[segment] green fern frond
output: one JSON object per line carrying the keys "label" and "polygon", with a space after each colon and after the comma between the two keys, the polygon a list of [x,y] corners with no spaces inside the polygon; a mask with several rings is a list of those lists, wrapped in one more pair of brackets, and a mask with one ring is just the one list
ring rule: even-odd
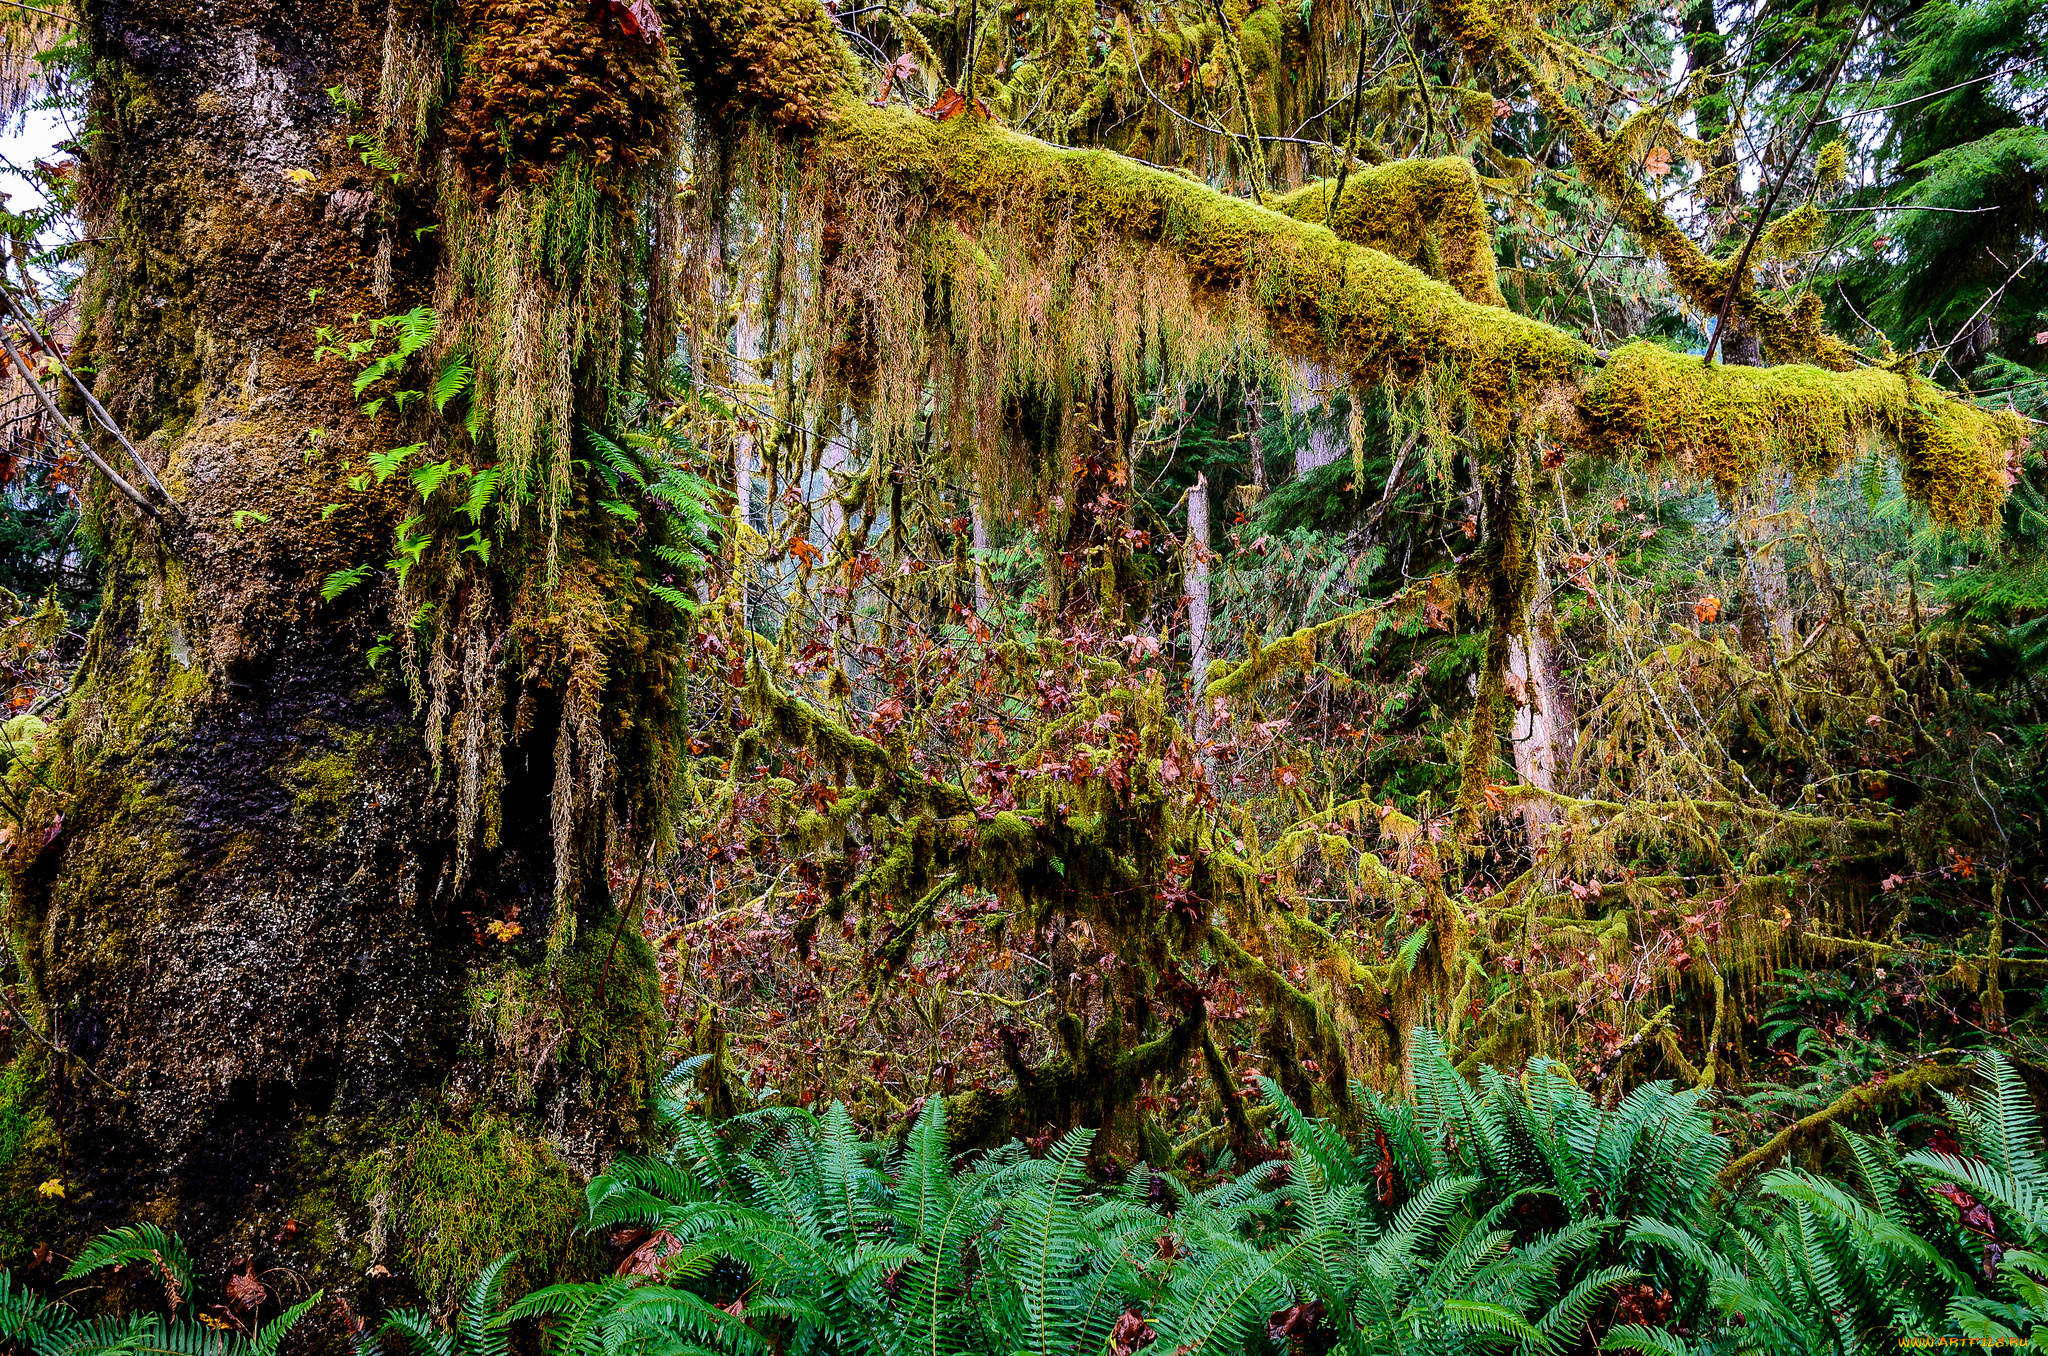
{"label": "green fern frond", "polygon": [[94,1238],[82,1249],[64,1275],[64,1279],[74,1279],[108,1267],[116,1267],[139,1261],[150,1263],[165,1288],[167,1304],[173,1312],[190,1301],[195,1291],[193,1266],[181,1238],[147,1223],[118,1228]]}

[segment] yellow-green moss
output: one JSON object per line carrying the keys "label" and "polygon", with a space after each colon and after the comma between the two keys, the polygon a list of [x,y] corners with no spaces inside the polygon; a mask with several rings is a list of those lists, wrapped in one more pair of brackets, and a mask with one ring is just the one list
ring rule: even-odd
{"label": "yellow-green moss", "polygon": [[41,1050],[31,1048],[0,1068],[0,1267],[18,1265],[31,1247],[47,1238],[56,1220],[53,1199],[42,1196],[37,1189],[54,1174],[60,1146],[55,1128],[35,1093],[35,1085],[44,1075],[46,1065]]}
{"label": "yellow-green moss", "polygon": [[513,1073],[499,1089],[509,1105],[530,1105],[534,1098],[572,1097],[586,1120],[612,1147],[634,1144],[644,1127],[665,1029],[654,951],[631,921],[608,909],[586,920],[567,952],[525,964],[509,955],[496,965],[478,967],[469,980],[468,997],[475,1040],[499,1049],[497,1064]]}
{"label": "yellow-green moss", "polygon": [[[1243,321],[1258,321],[1268,348],[1284,356],[1321,358],[1354,378],[1406,383],[1456,373],[1470,424],[1484,437],[1500,436],[1568,391],[1592,360],[1592,350],[1563,332],[1493,306],[1477,305],[1404,262],[1340,241],[1330,232],[1109,152],[1061,150],[966,115],[939,123],[846,103],[824,142],[837,197],[869,208],[880,198],[915,203],[917,212],[956,223],[981,222],[1049,258],[1071,242],[1070,258],[1127,250],[1154,288],[1174,269],[1205,316],[1225,319],[1212,332],[1218,345],[1243,342]],[[1186,329],[1192,320],[1161,305],[1143,316],[1142,330]],[[1100,360],[1111,336],[1075,345],[1075,358]]]}
{"label": "yellow-green moss", "polygon": [[1319,181],[1273,201],[1274,209],[1295,219],[1326,225],[1342,239],[1386,253],[1453,287],[1466,301],[1503,307],[1489,225],[1477,174],[1470,162],[1458,156],[1394,162],[1351,173],[1346,179],[1343,201],[1331,212],[1332,180]]}
{"label": "yellow-green moss", "polygon": [[280,776],[293,797],[296,819],[309,842],[333,844],[345,820],[351,799],[361,794],[363,750],[372,742],[371,734],[343,733],[343,749],[308,753],[280,769]]}
{"label": "yellow-green moss", "polygon": [[1584,424],[1578,439],[1585,450],[1649,461],[1669,460],[1728,495],[1771,465],[1785,467],[1804,485],[1831,474],[1872,443],[1888,445],[1900,453],[1906,490],[1938,521],[1965,528],[1994,525],[2006,493],[2005,469],[2011,448],[2024,431],[2018,420],[1977,410],[1945,397],[1928,383],[1874,367],[1840,373],[1799,364],[1762,368],[1716,365],[1651,344],[1635,344],[1620,349],[1579,398]]}
{"label": "yellow-green moss", "polygon": [[444,1304],[486,1264],[508,1250],[520,1253],[509,1282],[513,1293],[588,1267],[584,1249],[573,1234],[584,1204],[577,1176],[545,1142],[505,1119],[483,1113],[466,1123],[448,1123],[424,1114],[400,1125],[393,1146],[364,1160],[351,1174],[351,1187],[372,1213],[370,1247],[373,1255],[389,1247],[431,1302]]}

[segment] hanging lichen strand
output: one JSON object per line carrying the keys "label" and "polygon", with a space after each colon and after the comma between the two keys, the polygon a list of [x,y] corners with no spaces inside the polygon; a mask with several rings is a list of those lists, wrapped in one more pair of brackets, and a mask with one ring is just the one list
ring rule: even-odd
{"label": "hanging lichen strand", "polygon": [[617,431],[638,354],[671,345],[677,169],[677,79],[660,19],[644,4],[584,5],[554,0],[491,0],[465,6],[457,34],[394,32],[388,44],[379,112],[386,155],[433,184],[441,258],[427,367],[435,388],[413,410],[420,504],[399,530],[394,607],[402,662],[426,713],[428,745],[441,775],[454,777],[459,825],[452,889],[461,890],[475,855],[497,847],[506,760],[542,749],[551,764],[551,832],[557,885],[550,945],[566,946],[576,926],[572,901],[596,865],[578,856],[611,814],[629,839],[661,833],[677,764],[681,697],[668,680],[685,619],[651,592],[647,548],[663,535],[600,505],[583,438]]}

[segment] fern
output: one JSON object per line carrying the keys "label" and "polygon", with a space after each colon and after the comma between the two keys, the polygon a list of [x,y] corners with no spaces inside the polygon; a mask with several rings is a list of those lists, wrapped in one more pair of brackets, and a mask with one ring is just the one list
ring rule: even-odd
{"label": "fern", "polygon": [[470,390],[474,379],[474,369],[466,355],[452,355],[430,385],[428,397],[436,413],[445,414],[449,404]]}
{"label": "fern", "polygon": [[[1931,1185],[1953,1181],[1995,1207],[2003,1228],[2033,1230],[2025,1176],[2038,1166],[2038,1124],[2000,1061],[1985,1059],[1981,1087],[1957,1109],[1972,1158],[1902,1153],[1885,1141],[1849,1138],[1851,1176],[1837,1180],[1789,1169],[1768,1175],[1732,1224],[1711,1203],[1728,1147],[1709,1128],[1699,1094],[1653,1083],[1606,1105],[1539,1060],[1523,1078],[1458,1076],[1440,1043],[1419,1032],[1413,1045],[1416,1100],[1397,1105],[1360,1090],[1360,1139],[1293,1110],[1274,1086],[1265,1090],[1290,1156],[1198,1190],[1142,1167],[1114,1188],[1089,1183],[1092,1131],[1073,1130],[1037,1159],[1015,1143],[964,1162],[951,1156],[945,1102],[929,1100],[899,1145],[864,1137],[844,1110],[761,1109],[715,1125],[684,1112],[676,1091],[706,1066],[685,1061],[664,1080],[659,1098],[674,1139],[661,1156],[619,1159],[587,1189],[589,1229],[631,1224],[666,1233],[663,1273],[549,1287],[500,1310],[501,1261],[477,1280],[451,1332],[413,1316],[391,1327],[426,1356],[504,1356],[508,1324],[534,1320],[554,1353],[795,1351],[887,1354],[1103,1352],[1120,1314],[1140,1313],[1164,1353],[1267,1353],[1269,1325],[1291,1324],[1304,1349],[1390,1356],[1619,1350],[1682,1356],[1892,1350],[1903,1337],[1959,1332],[1981,1341],[2023,1340],[2048,1324],[2048,1268],[2033,1251],[2010,1251],[1996,1278],[1984,1278]],[[1671,1327],[1612,1322],[1609,1298],[1637,1285],[1668,1298]]]}
{"label": "fern", "polygon": [[359,565],[331,572],[324,580],[321,587],[322,598],[327,601],[334,601],[362,583],[373,573],[370,565]]}
{"label": "fern", "polygon": [[407,460],[420,451],[424,444],[413,444],[368,454],[367,460],[379,484],[386,482],[403,467]]}
{"label": "fern", "polygon": [[150,1264],[163,1284],[167,1306],[173,1313],[195,1294],[193,1267],[182,1240],[154,1225],[145,1223],[120,1228],[96,1237],[83,1248],[63,1276],[69,1281],[102,1269],[142,1261]]}

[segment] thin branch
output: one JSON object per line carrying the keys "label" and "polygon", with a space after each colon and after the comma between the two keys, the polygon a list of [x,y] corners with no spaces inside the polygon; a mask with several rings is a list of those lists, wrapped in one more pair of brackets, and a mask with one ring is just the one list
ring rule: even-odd
{"label": "thin branch", "polygon": [[1919,210],[1963,214],[1985,213],[2006,210],[2001,206],[1996,206],[1967,209],[1915,204],[1881,204],[1868,206],[1833,207],[1820,209],[1828,213],[1840,213]]}
{"label": "thin branch", "polygon": [[40,15],[75,27],[79,24],[77,19],[53,11],[24,3],[19,0],[0,0],[0,4],[30,13]]}
{"label": "thin branch", "polygon": [[1366,65],[1366,52],[1363,29],[1361,24],[1360,47],[1352,97],[1353,101],[1350,120],[1342,150],[1343,155],[1336,184],[1325,213],[1325,222],[1334,232],[1336,218],[1355,149],[1357,131],[1362,105],[1362,94]]}
{"label": "thin branch", "polygon": [[163,485],[152,468],[112,419],[93,393],[71,367],[55,339],[36,330],[28,310],[4,280],[0,280],[0,317],[12,312],[56,360],[61,370],[80,395],[98,424],[118,441],[148,483],[173,511],[180,511],[178,503]]}
{"label": "thin branch", "polygon": [[1819,125],[1829,125],[1847,121],[1874,113],[1889,111],[1986,81],[2017,73],[2018,67],[1977,77],[1925,94],[1914,96],[1896,103],[1866,109],[1825,120]]}
{"label": "thin branch", "polygon": [[55,1054],[69,1060],[76,1060],[80,1068],[90,1076],[119,1095],[128,1096],[130,1091],[113,1083],[95,1070],[81,1057],[44,1036],[37,1028],[15,1005],[6,993],[6,986],[0,984],[0,1001],[30,1035]]}
{"label": "thin branch", "polygon": [[1994,304],[2025,269],[2039,259],[2048,246],[2038,247],[2029,258],[2015,269],[2003,283],[1988,295],[1984,301],[1943,348],[1944,361],[1948,351],[1956,345],[1990,306]]}
{"label": "thin branch", "polygon": [[0,326],[0,345],[4,345],[6,354],[39,400],[47,416],[61,429],[114,488],[130,500],[153,520],[168,526],[162,516],[146,497],[102,459],[55,406],[48,394],[20,354],[4,326]]}
{"label": "thin branch", "polygon": [[1855,41],[1868,17],[1870,5],[1866,3],[1863,13],[1852,30],[1851,39],[1845,46],[1818,95],[1813,112],[1799,138],[1787,155],[1782,168],[1730,272],[1728,287],[1722,299],[1703,359],[1706,365],[1711,366],[1731,307],[1738,292],[1752,251],[1769,221],[1771,213],[1793,168],[1818,125],[1819,114],[1824,110],[1828,96],[1855,47]]}
{"label": "thin branch", "polygon": [[[1202,123],[1180,111],[1156,92],[1149,84],[1130,29],[1126,27],[1127,42],[1131,52],[1134,68],[1145,91],[1160,107],[1179,120],[1206,133],[1230,140],[1243,140],[1242,135]],[[1258,134],[1254,131],[1251,136],[1259,141],[1304,145],[1324,149],[1336,149],[1327,141],[1288,136]]]}

